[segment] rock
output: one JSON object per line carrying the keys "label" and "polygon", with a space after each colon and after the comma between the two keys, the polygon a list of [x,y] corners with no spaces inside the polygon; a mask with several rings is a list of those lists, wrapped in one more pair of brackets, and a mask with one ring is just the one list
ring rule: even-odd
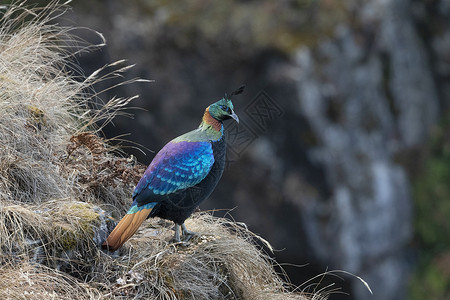
{"label": "rock", "polygon": [[[358,27],[342,25],[337,28],[334,37],[320,43],[314,53],[311,49],[300,49],[296,58],[300,71],[298,79],[299,104],[313,131],[319,140],[318,145],[309,149],[310,158],[324,166],[326,173],[324,179],[332,191],[330,197],[325,200],[328,207],[326,219],[316,212],[323,210],[321,201],[302,203],[302,214],[308,238],[319,259],[337,268],[352,272],[365,279],[376,293],[371,299],[404,299],[407,279],[405,275],[411,266],[407,265],[405,254],[412,237],[412,201],[407,169],[396,160],[425,142],[431,127],[437,120],[439,101],[431,70],[426,58],[427,53],[414,27],[409,8],[410,1],[369,1],[356,11]],[[355,282],[353,292],[355,299],[367,299],[367,291]]]}

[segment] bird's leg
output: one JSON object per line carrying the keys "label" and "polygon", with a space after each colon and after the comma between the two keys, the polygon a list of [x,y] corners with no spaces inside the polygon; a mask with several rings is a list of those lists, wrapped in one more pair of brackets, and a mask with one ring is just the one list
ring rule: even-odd
{"label": "bird's leg", "polygon": [[[184,246],[188,246],[189,244],[190,243],[186,243],[197,233],[189,231],[188,231],[184,224],[181,225],[181,226],[175,223],[175,229],[174,227],[175,233],[174,237],[172,241],[175,243],[180,244]],[[183,237],[183,241],[181,241],[180,236],[180,226],[181,228]]]}
{"label": "bird's leg", "polygon": [[174,242],[179,243],[181,242],[180,235],[180,225],[176,224],[175,225],[175,229]]}
{"label": "bird's leg", "polygon": [[184,236],[184,241],[189,241],[193,236],[197,235],[197,233],[190,231],[186,228],[185,224],[183,223],[181,226],[182,230],[183,238]]}

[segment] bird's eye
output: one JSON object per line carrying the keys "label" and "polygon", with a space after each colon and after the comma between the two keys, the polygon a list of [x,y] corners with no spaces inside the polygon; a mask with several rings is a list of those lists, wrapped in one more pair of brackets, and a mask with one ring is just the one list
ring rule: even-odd
{"label": "bird's eye", "polygon": [[220,106],[221,110],[222,110],[226,112],[227,112],[228,108],[227,106],[223,105]]}

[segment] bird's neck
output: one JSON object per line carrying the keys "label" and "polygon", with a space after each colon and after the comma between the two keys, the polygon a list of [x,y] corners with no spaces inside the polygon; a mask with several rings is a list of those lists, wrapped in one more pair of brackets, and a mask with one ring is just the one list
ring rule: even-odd
{"label": "bird's neck", "polygon": [[214,135],[217,135],[218,139],[223,135],[223,123],[212,117],[209,111],[209,106],[205,111],[204,115],[203,116],[202,121],[199,127],[200,130],[203,130],[209,132]]}

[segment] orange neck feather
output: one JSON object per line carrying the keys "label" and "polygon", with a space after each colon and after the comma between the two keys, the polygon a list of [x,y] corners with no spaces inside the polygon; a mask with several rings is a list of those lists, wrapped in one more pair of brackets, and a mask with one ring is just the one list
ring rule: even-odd
{"label": "orange neck feather", "polygon": [[212,127],[214,130],[219,131],[221,130],[222,126],[221,122],[212,117],[209,111],[209,106],[205,111],[205,112],[202,119],[202,123],[203,123]]}

